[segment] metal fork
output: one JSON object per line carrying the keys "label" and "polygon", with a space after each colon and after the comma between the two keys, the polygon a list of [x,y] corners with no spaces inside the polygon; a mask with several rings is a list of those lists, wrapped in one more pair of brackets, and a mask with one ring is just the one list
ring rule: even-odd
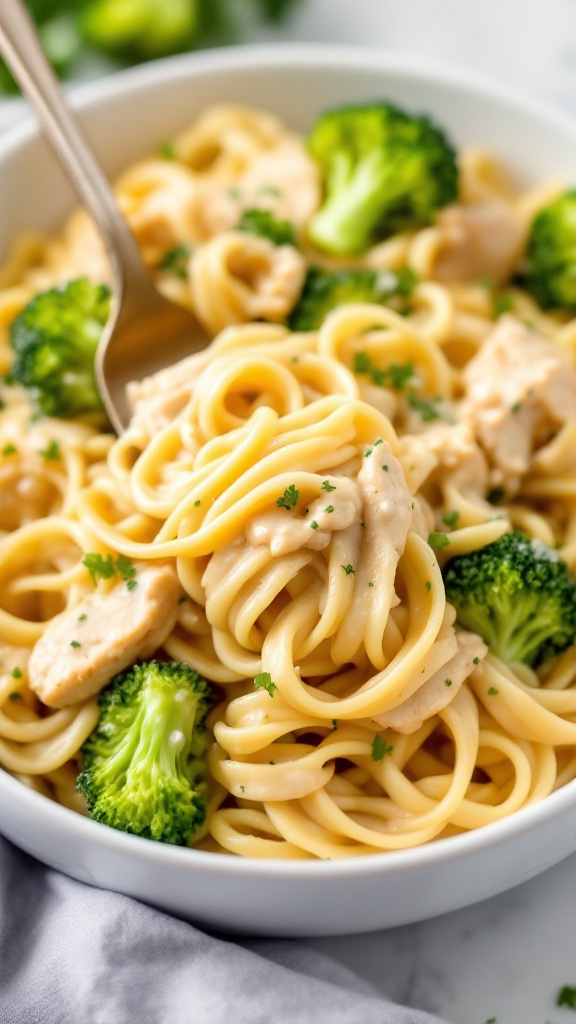
{"label": "metal fork", "polygon": [[129,381],[142,378],[204,347],[207,343],[193,315],[186,309],[164,298],[154,286],[143,263],[137,244],[118,208],[114,195],[93,151],[66,101],[57,79],[44,54],[33,22],[21,0],[2,0],[0,8],[0,53],[35,111],[46,136],[77,194],[98,227],[105,245],[112,272],[112,300],[111,313],[99,344],[96,359],[96,378],[103,402],[114,429],[120,434],[126,427],[131,415],[125,387]]}

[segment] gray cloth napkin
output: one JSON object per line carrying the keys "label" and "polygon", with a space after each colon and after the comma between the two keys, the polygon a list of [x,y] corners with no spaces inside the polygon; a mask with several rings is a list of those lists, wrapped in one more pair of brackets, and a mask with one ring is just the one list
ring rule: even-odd
{"label": "gray cloth napkin", "polygon": [[48,869],[0,838],[0,1021],[4,1024],[443,1024],[436,1017],[387,1002],[372,987],[335,962],[295,941],[253,939],[233,940],[204,933],[189,924],[123,896],[89,887]]}

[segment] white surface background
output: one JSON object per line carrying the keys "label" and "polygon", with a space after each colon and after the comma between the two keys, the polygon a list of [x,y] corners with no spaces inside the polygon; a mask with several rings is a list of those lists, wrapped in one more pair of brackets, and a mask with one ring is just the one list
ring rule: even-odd
{"label": "white surface background", "polygon": [[[554,1007],[557,992],[563,984],[576,985],[576,856],[541,877],[477,906],[424,923],[375,934],[313,941],[308,944],[343,962],[397,1001],[435,1012],[454,1024],[482,1024],[494,1016],[499,1024],[576,1024],[575,1012]],[[252,35],[254,42],[275,39],[366,44],[390,52],[410,54],[473,71],[546,100],[576,116],[576,0],[305,0],[279,32],[264,30]],[[19,112],[19,107],[4,105],[0,111],[4,124]]]}

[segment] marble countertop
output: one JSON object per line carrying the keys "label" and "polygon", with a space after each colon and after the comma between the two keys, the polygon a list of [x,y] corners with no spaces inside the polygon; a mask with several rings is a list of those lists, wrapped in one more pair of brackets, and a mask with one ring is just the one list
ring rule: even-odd
{"label": "marble countertop", "polygon": [[[537,878],[489,901],[427,922],[371,934],[308,941],[310,945],[335,958],[399,1002],[437,1013],[453,1024],[483,1024],[494,1017],[499,1024],[576,1024],[575,1012],[555,1007],[556,994],[564,984],[576,985],[576,855]],[[281,32],[262,30],[253,41],[276,39],[368,44],[388,52],[410,54],[473,71],[576,113],[576,0],[352,0],[303,0]],[[17,111],[4,109],[4,124]]]}

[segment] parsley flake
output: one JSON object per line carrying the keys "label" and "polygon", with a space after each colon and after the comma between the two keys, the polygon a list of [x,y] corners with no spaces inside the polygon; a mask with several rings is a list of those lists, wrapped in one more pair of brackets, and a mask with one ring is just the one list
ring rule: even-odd
{"label": "parsley flake", "polygon": [[379,761],[383,760],[384,756],[391,754],[393,751],[393,746],[387,743],[381,734],[376,734],[373,739],[371,756],[373,761]]}
{"label": "parsley flake", "polygon": [[387,472],[389,471],[389,467],[387,464],[383,464],[381,467],[383,471]]}
{"label": "parsley flake", "polygon": [[477,665],[480,663],[480,659],[479,657],[475,657],[473,660],[473,664],[476,665]]}
{"label": "parsley flake", "polygon": [[430,422],[439,419],[449,423],[454,423],[454,418],[448,413],[438,408],[438,403],[442,401],[441,396],[428,400],[419,396],[413,391],[409,391],[407,397],[408,405],[421,416],[422,422]]}
{"label": "parsley flake", "polygon": [[115,569],[112,554],[109,553],[105,559],[100,553],[89,553],[85,555],[82,563],[88,570],[95,585],[99,579],[111,579],[115,574]]}
{"label": "parsley flake", "polygon": [[493,315],[497,317],[513,309],[514,305],[514,301],[513,297],[510,293],[504,292],[499,295],[495,296],[493,300]]}
{"label": "parsley flake", "polygon": [[432,586],[431,581],[427,580],[425,585],[426,587],[427,592],[430,592]]}
{"label": "parsley flake", "polygon": [[329,481],[328,480],[324,480],[321,485],[321,489],[327,492],[330,492],[336,489],[336,485],[331,485]]}
{"label": "parsley flake", "polygon": [[158,263],[157,268],[179,279],[186,280],[188,276],[188,264],[193,250],[192,246],[186,244],[182,244],[166,251]]}
{"label": "parsley flake", "polygon": [[9,694],[9,698],[8,698],[12,703],[21,699],[21,694],[15,691]]}
{"label": "parsley flake", "polygon": [[54,439],[52,439],[44,450],[41,450],[37,453],[46,461],[53,461],[58,460],[61,456],[61,451],[60,444]]}
{"label": "parsley flake", "polygon": [[261,672],[254,677],[254,688],[264,688],[269,694],[272,697],[277,687],[273,681],[269,672]]}
{"label": "parsley flake", "polygon": [[364,456],[365,458],[370,456],[372,453],[373,449],[371,448],[370,448],[365,451]]}
{"label": "parsley flake", "polygon": [[491,686],[488,691],[488,695],[495,695],[499,693],[499,691],[496,687],[492,686]]}
{"label": "parsley flake", "polygon": [[82,613],[78,618],[78,622],[82,622],[86,621],[88,617],[86,613]]}
{"label": "parsley flake", "polygon": [[452,680],[447,678],[447,679],[444,680],[444,684],[448,687],[450,687],[452,684]]}
{"label": "parsley flake", "polygon": [[433,550],[440,550],[449,545],[450,543],[449,539],[444,533],[438,532],[431,532],[428,537],[428,543]]}
{"label": "parsley flake", "polygon": [[332,719],[332,725],[334,728],[335,730],[338,726],[338,719]]}
{"label": "parsley flake", "polygon": [[442,517],[442,521],[445,525],[451,529],[454,529],[456,526],[460,517],[460,513],[455,510],[444,513]]}
{"label": "parsley flake", "polygon": [[126,583],[127,589],[130,591],[134,589],[137,585],[137,580],[132,578],[133,579],[129,579]]}
{"label": "parsley flake", "polygon": [[120,554],[116,560],[116,569],[121,578],[126,581],[132,580],[136,575],[136,570],[131,559],[127,556]]}
{"label": "parsley flake", "polygon": [[201,499],[200,501],[199,499],[194,502],[194,507],[200,507],[201,505]]}
{"label": "parsley flake", "polygon": [[333,513],[334,511],[335,510],[333,505],[329,505],[323,510],[327,513]]}
{"label": "parsley flake", "polygon": [[293,485],[291,485],[284,490],[283,496],[276,500],[276,506],[285,508],[285,509],[290,510],[296,506],[299,498],[299,490]]}
{"label": "parsley flake", "polygon": [[317,521],[313,520],[310,524],[310,528],[314,530],[316,530],[318,529],[318,525]]}
{"label": "parsley flake", "polygon": [[187,597],[185,596],[181,596],[178,600],[177,604],[181,605],[187,602]]}
{"label": "parsley flake", "polygon": [[370,378],[371,382],[377,386],[391,388],[398,391],[403,389],[408,381],[415,376],[415,371],[412,363],[392,363],[386,368],[377,367],[367,353],[363,351],[354,354],[353,371],[358,374],[367,374]]}
{"label": "parsley flake", "polygon": [[70,646],[73,648],[79,648],[81,647],[81,643],[75,640],[74,640],[70,642]]}
{"label": "parsley flake", "polygon": [[176,151],[174,143],[171,141],[164,141],[157,145],[156,149],[157,155],[166,160],[176,160]]}
{"label": "parsley flake", "polygon": [[2,449],[2,456],[7,457],[17,453],[17,449],[15,445],[11,443],[7,443]]}
{"label": "parsley flake", "polygon": [[21,669],[17,666],[12,669],[11,674],[13,678],[18,679],[22,678],[23,674]]}
{"label": "parsley flake", "polygon": [[572,1009],[576,1010],[576,986],[566,985],[561,988],[558,994],[556,1001],[556,1005],[559,1007],[563,1006]]}
{"label": "parsley flake", "polygon": [[355,574],[355,570],[351,564],[345,565],[341,564],[341,566],[344,570],[346,574],[346,575]]}
{"label": "parsley flake", "polygon": [[374,587],[375,583],[375,580],[370,580],[368,584],[369,587]]}

